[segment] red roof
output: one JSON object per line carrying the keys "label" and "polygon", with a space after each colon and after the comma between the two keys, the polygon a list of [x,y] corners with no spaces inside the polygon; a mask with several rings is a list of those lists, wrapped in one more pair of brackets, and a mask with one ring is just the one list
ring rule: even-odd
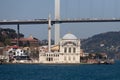
{"label": "red roof", "polygon": [[16,45],[10,47],[16,49],[20,47]]}
{"label": "red roof", "polygon": [[[37,42],[39,40],[31,36],[27,38],[20,38],[19,41],[30,41]],[[16,39],[11,40],[13,41],[17,41],[17,37]]]}

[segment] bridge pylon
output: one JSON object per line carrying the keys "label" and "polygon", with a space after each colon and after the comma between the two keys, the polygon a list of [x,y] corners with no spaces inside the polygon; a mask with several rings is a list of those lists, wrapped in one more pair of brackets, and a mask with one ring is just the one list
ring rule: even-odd
{"label": "bridge pylon", "polygon": [[[57,23],[55,25],[55,34],[54,32],[55,38],[55,45],[59,43],[60,37],[60,25],[61,24]],[[60,20],[60,0],[55,0],[55,20]]]}

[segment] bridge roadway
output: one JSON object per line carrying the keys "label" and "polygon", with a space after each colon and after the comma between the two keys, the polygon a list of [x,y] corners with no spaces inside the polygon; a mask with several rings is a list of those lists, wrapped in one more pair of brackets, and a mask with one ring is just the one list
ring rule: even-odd
{"label": "bridge roadway", "polygon": [[[17,35],[18,33],[17,38],[17,44],[19,47],[19,29],[20,25],[29,24],[48,24],[48,21],[50,20],[46,19],[35,19],[33,20],[4,20],[0,21],[0,25],[17,25]],[[91,18],[93,19],[89,18],[85,18],[87,19],[83,18],[81,19],[65,19],[55,20],[51,20],[51,23],[52,25],[56,23],[74,23],[78,22],[76,23],[90,22],[120,22],[120,18],[113,18],[109,19],[105,19]]]}
{"label": "bridge roadway", "polygon": [[[105,19],[91,18],[82,18],[80,19],[67,19],[55,20],[51,20],[51,24],[60,23],[75,23],[78,22],[76,23],[90,22],[120,22],[120,18],[111,18]],[[5,20],[1,21],[3,20],[0,21],[0,25],[16,25],[19,24],[19,25],[23,24],[21,25],[26,24],[48,24],[48,19],[37,19],[33,20]]]}

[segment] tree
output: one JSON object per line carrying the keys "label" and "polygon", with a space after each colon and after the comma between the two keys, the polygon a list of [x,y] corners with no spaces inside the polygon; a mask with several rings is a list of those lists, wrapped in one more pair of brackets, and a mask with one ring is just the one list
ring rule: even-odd
{"label": "tree", "polygon": [[10,39],[6,38],[4,42],[5,46],[7,45],[11,45],[11,43]]}

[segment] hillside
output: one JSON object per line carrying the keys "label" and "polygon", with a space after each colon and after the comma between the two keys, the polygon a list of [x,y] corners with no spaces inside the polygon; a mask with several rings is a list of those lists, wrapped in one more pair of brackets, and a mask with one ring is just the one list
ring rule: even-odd
{"label": "hillside", "polygon": [[[118,57],[116,58],[120,59],[120,31],[118,32],[108,32],[95,35],[87,39],[83,39],[81,42],[81,48],[85,51],[83,52],[90,53],[106,53],[111,57]],[[14,29],[6,28],[0,28],[0,46],[6,45],[10,45],[10,39],[12,39],[17,38],[17,34],[15,30]],[[47,44],[47,40],[43,41],[45,40],[41,41],[41,45],[43,45]],[[20,33],[20,37],[24,37],[24,35]],[[55,42],[53,41],[52,41],[53,43]]]}
{"label": "hillside", "polygon": [[81,46],[84,51],[88,53],[106,53],[110,56],[112,57],[115,56],[120,57],[120,31],[118,32],[108,32],[95,35],[87,39],[82,40],[82,43],[81,41],[82,46]]}
{"label": "hillside", "polygon": [[[17,34],[15,30],[14,29],[6,28],[0,28],[0,42],[4,44],[5,45],[10,45],[10,39],[12,39],[17,38]],[[24,37],[24,35],[20,33],[19,35],[20,37]]]}

